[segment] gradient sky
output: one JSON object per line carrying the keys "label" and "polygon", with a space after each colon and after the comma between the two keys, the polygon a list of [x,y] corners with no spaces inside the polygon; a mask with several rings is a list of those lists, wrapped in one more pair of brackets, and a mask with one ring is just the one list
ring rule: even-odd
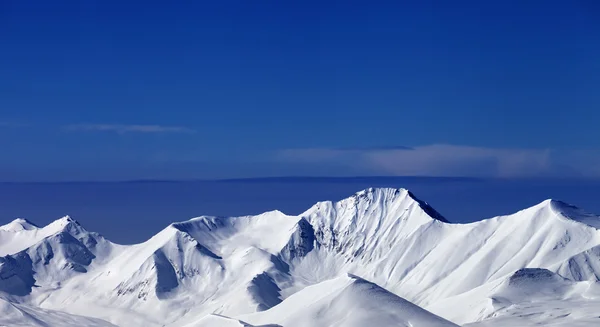
{"label": "gradient sky", "polygon": [[506,177],[567,176],[600,177],[600,5],[595,1],[421,1],[407,2],[301,1],[196,1],[173,2],[103,1],[0,1],[0,181],[99,180],[162,178],[218,178],[287,175],[424,175]]}

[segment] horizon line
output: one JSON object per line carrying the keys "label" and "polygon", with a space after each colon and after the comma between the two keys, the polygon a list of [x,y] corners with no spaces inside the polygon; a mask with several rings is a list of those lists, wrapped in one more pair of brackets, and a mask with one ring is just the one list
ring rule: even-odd
{"label": "horizon line", "polygon": [[379,179],[432,179],[455,180],[474,180],[495,179],[497,178],[488,178],[453,176],[398,176],[376,175],[371,176],[367,175],[345,176],[324,176],[302,175],[286,175],[284,176],[266,176],[250,177],[228,178],[200,178],[178,179],[134,179],[112,180],[70,180],[26,181],[0,181],[0,184],[66,184],[89,183],[174,183],[197,182],[257,182],[262,181],[266,182],[273,181],[288,181],[293,182],[327,180],[348,180],[352,179],[356,180]]}
{"label": "horizon line", "polygon": [[600,181],[600,178],[566,177],[513,177],[509,178],[495,177],[446,176],[415,176],[411,175],[403,176],[374,175],[338,176],[333,176],[289,175],[287,176],[271,176],[228,178],[204,179],[200,178],[180,179],[153,179],[109,180],[89,180],[23,181],[0,181],[0,184],[101,184],[156,183],[187,183],[191,182],[206,183],[233,183],[237,182],[242,183],[265,182],[290,182],[294,183],[305,182],[316,182],[320,181],[327,182],[355,182],[379,180],[381,181],[399,179],[454,181],[517,181],[550,180],[595,181]]}

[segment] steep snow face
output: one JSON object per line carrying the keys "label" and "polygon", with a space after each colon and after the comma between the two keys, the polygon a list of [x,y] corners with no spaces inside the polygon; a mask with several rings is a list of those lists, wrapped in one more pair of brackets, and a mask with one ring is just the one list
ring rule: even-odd
{"label": "steep snow face", "polygon": [[[298,218],[286,216],[276,211],[254,217],[225,218],[213,217],[201,217],[186,222],[173,224],[145,243],[130,247],[111,264],[111,274],[117,278],[132,276],[134,280],[141,277],[145,280],[155,278],[156,287],[165,293],[176,289],[180,284],[188,288],[210,287],[218,285],[206,285],[206,275],[214,277],[211,283],[222,282],[231,277],[240,277],[239,275],[229,276],[230,272],[241,266],[253,265],[244,269],[249,282],[270,268],[282,264],[276,256],[297,233]],[[147,278],[148,274],[156,277]]]}
{"label": "steep snow face", "polygon": [[[99,256],[104,260],[108,258],[113,248],[112,244],[96,233],[87,232],[79,223],[69,217],[64,217],[42,228],[32,228],[14,229],[7,231],[9,243],[2,242],[4,251],[12,252],[18,250],[19,252],[0,258],[0,290],[7,294],[21,296],[30,294],[36,285],[53,289],[57,287],[63,282],[77,275],[86,273],[94,260]],[[1,238],[7,234],[0,234]]]}
{"label": "steep snow face", "polygon": [[[546,201],[512,215],[494,218],[470,224],[451,224],[406,190],[384,189],[368,189],[337,203],[327,202],[319,203],[302,215],[313,225],[315,236],[315,248],[302,260],[290,263],[292,275],[296,277],[297,282],[288,288],[284,287],[283,294],[292,294],[303,287],[348,272],[364,277],[420,305],[430,305],[442,299],[460,294],[506,276],[521,268],[534,267],[546,268],[556,272],[569,270],[567,262],[574,256],[586,251],[600,243],[600,231],[590,226],[594,221],[593,216],[585,216],[587,222],[583,225],[579,211],[553,201]],[[587,273],[570,275],[585,278],[594,276],[596,265],[578,269]]]}
{"label": "steep snow face", "polygon": [[377,326],[420,327],[448,327],[457,325],[438,317],[374,284],[353,275],[348,275],[307,287],[286,299],[282,303],[267,311],[256,314],[239,317],[243,320],[255,325],[268,324],[275,324],[288,327],[310,327],[314,326],[327,327],[343,326],[348,327],[361,327],[369,325]]}
{"label": "steep snow face", "polygon": [[233,217],[205,217],[196,218],[186,222],[176,223],[171,226],[190,235],[197,240],[201,240],[217,255],[223,257],[230,255],[242,248],[247,248],[251,247],[261,249],[270,253],[278,253],[287,243],[294,232],[300,218],[295,216],[288,216],[278,211],[274,211],[255,216]]}
{"label": "steep snow face", "polygon": [[[41,228],[20,219],[0,227],[0,254],[9,256],[0,257],[0,296],[6,296],[30,306],[99,318],[120,326],[180,326],[219,321],[225,324],[266,324],[331,323],[336,319],[347,319],[348,324],[364,323],[362,311],[374,311],[385,317],[417,326],[407,315],[395,316],[385,309],[388,302],[396,310],[401,297],[454,322],[467,323],[511,315],[505,302],[515,309],[530,299],[527,294],[515,292],[500,293],[500,289],[512,289],[506,283],[518,281],[521,273],[546,272],[553,274],[543,285],[552,285],[569,291],[559,293],[573,301],[596,294],[580,292],[581,285],[593,285],[600,275],[600,218],[558,201],[549,200],[511,215],[493,218],[470,224],[451,224],[430,206],[405,189],[367,189],[339,202],[319,202],[300,216],[290,216],[274,211],[255,216],[233,217],[200,217],[170,225],[146,242],[130,246],[114,245],[98,234],[87,231],[73,219],[65,217]],[[282,313],[288,304],[306,301],[312,287],[323,293],[324,285],[332,289],[331,297],[313,300],[322,308],[332,307],[331,314],[304,320],[299,316],[288,317]],[[376,294],[368,298],[379,310],[357,297],[361,292]],[[540,302],[557,301],[553,293],[548,297],[535,296]],[[299,307],[298,312],[315,313],[306,303]],[[357,311],[357,316],[341,317],[342,311]],[[537,279],[525,278],[524,283],[534,285]],[[582,294],[577,299],[568,294]]]}
{"label": "steep snow face", "polygon": [[223,268],[219,257],[206,248],[187,233],[182,232],[173,226],[169,226],[146,243],[126,249],[120,256],[115,259],[104,273],[104,281],[117,290],[117,294],[121,297],[132,295],[137,299],[145,301],[151,298],[164,298],[169,297],[169,293],[176,290],[181,285],[201,287],[203,283],[203,276],[213,276],[215,279]]}
{"label": "steep snow face", "polygon": [[17,253],[30,247],[48,237],[62,232],[66,232],[85,243],[92,248],[99,239],[103,239],[99,234],[86,231],[80,224],[69,216],[65,216],[42,228],[40,228],[24,219],[17,219],[10,223],[0,227],[0,256],[8,255]]}
{"label": "steep snow face", "polygon": [[[77,302],[72,308],[90,300],[89,307],[99,304],[143,313],[151,323],[161,325],[179,320],[184,321],[211,313],[241,314],[265,310],[281,302],[280,288],[276,282],[286,279],[288,267],[283,258],[300,257],[308,250],[309,242],[304,240],[307,234],[303,230],[311,225],[298,217],[290,216],[274,211],[257,216],[237,217],[199,217],[186,222],[172,224],[144,243],[119,248],[104,264],[89,270],[89,278],[74,278],[59,289],[46,294],[42,305],[47,308],[58,309],[69,303]],[[106,310],[94,311],[92,315],[119,324],[125,323],[127,318]],[[89,290],[87,300],[72,296],[83,289]],[[93,289],[88,282],[93,279]],[[73,309],[76,314],[81,309]]]}
{"label": "steep snow face", "polygon": [[313,226],[318,246],[335,251],[349,258],[371,255],[378,250],[378,243],[394,243],[399,234],[409,235],[423,225],[438,222],[447,222],[443,217],[427,204],[417,199],[409,192],[403,189],[375,189],[371,188],[357,193],[353,196],[338,202],[320,202],[301,215]]}
{"label": "steep snow face", "polygon": [[555,269],[560,275],[572,280],[577,280],[581,281],[586,280],[595,282],[600,281],[600,245],[591,248],[575,255],[563,262],[555,266]]}
{"label": "steep snow face", "polygon": [[50,284],[64,281],[69,278],[74,274],[85,273],[92,262],[96,257],[86,245],[68,232],[64,231],[48,237],[24,251],[32,262],[36,280],[39,285]]}
{"label": "steep snow face", "polygon": [[24,296],[29,294],[35,283],[35,279],[33,277],[33,269],[31,259],[26,254],[22,253],[14,256],[10,256],[0,257],[0,293],[4,293],[9,295]]}

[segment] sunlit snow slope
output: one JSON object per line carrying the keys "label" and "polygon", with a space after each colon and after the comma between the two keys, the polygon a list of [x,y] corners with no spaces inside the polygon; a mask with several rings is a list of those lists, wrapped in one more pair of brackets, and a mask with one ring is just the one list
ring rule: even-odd
{"label": "sunlit snow slope", "polygon": [[455,323],[477,326],[537,325],[560,326],[597,326],[600,320],[593,308],[600,307],[598,285],[600,271],[600,218],[560,201],[549,200],[511,215],[492,218],[469,224],[452,224],[433,208],[405,189],[366,189],[338,202],[319,202],[299,216],[291,216],[274,211],[255,216],[233,217],[200,217],[168,226],[146,242],[128,246],[113,244],[97,233],[90,232],[70,217],[64,217],[42,228],[21,218],[0,227],[0,298],[3,310],[11,313],[9,325],[37,323],[41,326],[64,326],[90,316],[88,325],[149,326],[324,326],[363,326],[368,323],[380,326],[451,326]]}
{"label": "sunlit snow slope", "polygon": [[416,327],[451,327],[456,325],[432,314],[374,284],[352,275],[347,275],[307,287],[291,296],[280,304],[266,311],[241,317],[245,320],[256,325],[275,322],[282,326],[296,327],[329,326],[361,327],[373,324],[379,326]]}

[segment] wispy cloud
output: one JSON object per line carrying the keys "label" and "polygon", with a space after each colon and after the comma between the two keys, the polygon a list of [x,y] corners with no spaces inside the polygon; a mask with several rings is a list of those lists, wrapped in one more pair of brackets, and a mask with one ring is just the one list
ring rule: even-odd
{"label": "wispy cloud", "polygon": [[409,148],[335,149],[320,148],[298,149],[289,149],[281,151],[277,154],[277,159],[289,162],[303,163],[309,165],[331,164],[362,169],[366,172],[404,176],[454,176],[477,177],[529,177],[558,176],[562,177],[573,176],[600,177],[600,151],[590,150],[521,149],[509,148],[493,148],[437,144]]}
{"label": "wispy cloud", "polygon": [[107,124],[76,124],[65,126],[64,129],[72,131],[80,131],[113,132],[122,134],[127,133],[194,133],[194,130],[186,127],[178,126],[149,125],[143,125]]}

